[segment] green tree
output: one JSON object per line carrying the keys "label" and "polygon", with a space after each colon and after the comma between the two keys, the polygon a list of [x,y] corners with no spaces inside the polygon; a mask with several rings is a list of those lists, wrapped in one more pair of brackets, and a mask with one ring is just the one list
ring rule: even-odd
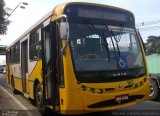
{"label": "green tree", "polygon": [[146,43],[145,42],[146,51],[146,55],[156,54],[160,54],[160,36],[149,36]]}
{"label": "green tree", "polygon": [[8,14],[6,10],[5,9],[5,2],[2,0],[0,0],[0,35],[3,34],[5,34],[7,30],[7,26],[9,23],[9,21],[4,18],[8,15]]}

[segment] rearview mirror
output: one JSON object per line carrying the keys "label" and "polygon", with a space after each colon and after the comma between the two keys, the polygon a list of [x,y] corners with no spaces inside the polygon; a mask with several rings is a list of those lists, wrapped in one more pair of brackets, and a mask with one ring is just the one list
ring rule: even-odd
{"label": "rearview mirror", "polygon": [[60,28],[60,38],[63,39],[61,40],[68,39],[69,33],[69,27],[67,22],[61,22],[60,25],[59,30]]}
{"label": "rearview mirror", "polygon": [[[66,44],[63,46],[61,50],[61,51],[63,55],[64,51],[67,47],[69,43],[69,26],[68,22],[67,17],[66,15],[60,15],[62,16],[58,16],[56,19],[57,22],[59,22],[59,29],[60,39],[63,40],[67,40]],[[65,22],[60,22],[63,20]]]}

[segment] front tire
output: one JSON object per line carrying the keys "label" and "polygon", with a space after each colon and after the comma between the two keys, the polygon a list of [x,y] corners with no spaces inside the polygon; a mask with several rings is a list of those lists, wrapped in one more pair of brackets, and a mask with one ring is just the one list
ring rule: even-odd
{"label": "front tire", "polygon": [[156,99],[158,95],[158,87],[156,83],[153,79],[150,79],[150,91],[149,100],[152,100],[150,101],[156,100]]}
{"label": "front tire", "polygon": [[36,88],[36,104],[40,113],[43,115],[46,113],[46,108],[43,102],[43,93],[42,89],[40,85],[40,83],[39,83]]}

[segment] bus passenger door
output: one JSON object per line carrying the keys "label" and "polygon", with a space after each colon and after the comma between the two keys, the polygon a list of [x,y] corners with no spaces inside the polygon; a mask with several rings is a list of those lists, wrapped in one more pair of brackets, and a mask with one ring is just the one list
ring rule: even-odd
{"label": "bus passenger door", "polygon": [[26,77],[27,79],[26,75],[28,72],[28,41],[26,40],[22,42],[21,45],[21,69],[22,73],[21,71],[22,75],[22,88],[23,92],[26,92]]}
{"label": "bus passenger door", "polygon": [[8,84],[10,84],[10,51],[7,51],[6,54],[6,75]]}
{"label": "bus passenger door", "polygon": [[54,111],[57,104],[57,99],[59,95],[58,94],[58,90],[57,85],[58,85],[56,77],[56,50],[55,50],[56,48],[53,43],[53,39],[56,39],[55,36],[53,37],[55,34],[53,30],[52,25],[50,24],[42,29],[42,62],[43,78],[43,101],[45,105],[49,105],[54,107],[53,108]]}

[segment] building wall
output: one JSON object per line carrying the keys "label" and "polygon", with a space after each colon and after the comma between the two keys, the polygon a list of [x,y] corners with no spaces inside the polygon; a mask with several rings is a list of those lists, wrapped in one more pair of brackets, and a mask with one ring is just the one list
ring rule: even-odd
{"label": "building wall", "polygon": [[147,56],[146,57],[147,60],[149,73],[156,73],[154,74],[160,73],[160,55],[154,54]]}

